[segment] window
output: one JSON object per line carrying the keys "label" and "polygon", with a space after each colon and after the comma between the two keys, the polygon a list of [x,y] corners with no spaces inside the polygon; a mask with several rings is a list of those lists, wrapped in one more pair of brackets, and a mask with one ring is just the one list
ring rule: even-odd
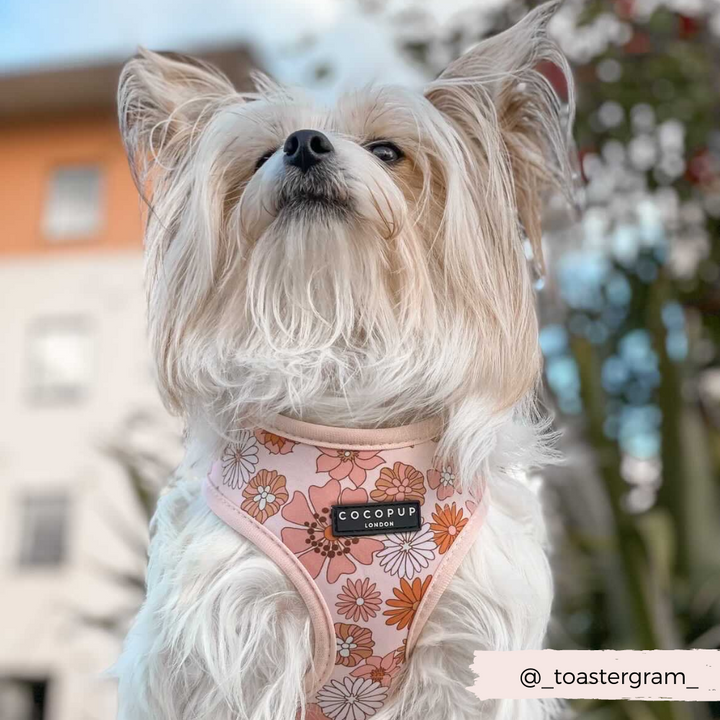
{"label": "window", "polygon": [[48,681],[7,678],[0,678],[0,719],[5,720],[43,720],[45,716],[47,689]]}
{"label": "window", "polygon": [[99,231],[102,221],[102,175],[98,165],[76,165],[56,168],[50,178],[49,191],[45,209],[43,230],[46,237],[52,242],[64,242],[90,238]]}
{"label": "window", "polygon": [[30,327],[28,370],[29,374],[30,396],[34,402],[45,403],[58,403],[76,402],[82,400],[88,392],[93,366],[94,345],[90,324],[86,319],[78,317],[43,318]]}
{"label": "window", "polygon": [[23,499],[21,512],[22,522],[22,533],[20,553],[20,565],[30,567],[56,567],[64,562],[66,555],[69,501],[65,494],[30,495]]}

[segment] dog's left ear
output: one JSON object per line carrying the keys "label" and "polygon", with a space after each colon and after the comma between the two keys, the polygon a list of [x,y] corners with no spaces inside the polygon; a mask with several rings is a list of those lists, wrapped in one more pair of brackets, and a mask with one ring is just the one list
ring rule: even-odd
{"label": "dog's left ear", "polygon": [[490,124],[488,118],[495,119],[510,163],[519,218],[532,248],[537,269],[541,274],[544,270],[541,242],[541,214],[543,193],[549,189],[560,190],[569,200],[572,196],[572,123],[574,112],[574,93],[570,67],[556,43],[547,35],[547,25],[561,2],[554,0],[538,7],[510,29],[481,42],[447,67],[445,71],[426,88],[425,95],[441,112],[451,119],[479,152],[483,152],[483,136]]}
{"label": "dog's left ear", "polygon": [[121,134],[132,172],[139,189],[144,194],[147,169],[153,165],[167,170],[181,159],[204,124],[212,115],[212,108],[218,104],[237,97],[236,90],[228,79],[215,67],[196,59],[174,53],[157,53],[141,48],[136,56],[125,65],[120,76],[118,94],[118,108]]}

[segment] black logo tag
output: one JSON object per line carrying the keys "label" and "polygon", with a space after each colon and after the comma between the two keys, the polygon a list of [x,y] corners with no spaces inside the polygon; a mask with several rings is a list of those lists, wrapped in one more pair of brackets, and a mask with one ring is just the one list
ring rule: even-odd
{"label": "black logo tag", "polygon": [[419,530],[422,524],[419,501],[389,503],[333,506],[331,510],[332,526],[332,532],[337,536],[354,536],[388,534],[411,532]]}

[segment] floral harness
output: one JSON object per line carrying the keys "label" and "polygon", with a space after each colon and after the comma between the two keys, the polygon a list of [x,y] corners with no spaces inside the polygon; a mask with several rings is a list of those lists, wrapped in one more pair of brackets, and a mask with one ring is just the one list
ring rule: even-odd
{"label": "floral harness", "polygon": [[[373,430],[343,430],[278,417],[270,430],[241,430],[235,442],[228,444],[206,479],[202,490],[212,512],[272,558],[295,585],[308,607],[314,628],[314,671],[308,678],[308,717],[312,720],[364,720],[373,716],[384,704],[425,623],[451,579],[481,525],[486,504],[482,498],[460,489],[452,466],[436,467],[434,457],[440,428],[432,421],[393,429]],[[339,530],[331,516],[350,517],[343,506],[353,506],[359,519],[394,508],[394,517],[419,507],[416,530],[383,532],[383,522],[364,532],[336,534]]]}

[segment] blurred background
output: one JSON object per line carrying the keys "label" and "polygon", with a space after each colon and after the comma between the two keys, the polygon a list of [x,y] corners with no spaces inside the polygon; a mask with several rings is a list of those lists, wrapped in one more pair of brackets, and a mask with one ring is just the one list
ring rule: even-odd
{"label": "blurred background", "polygon": [[[197,54],[217,64],[242,88],[252,68],[261,68],[285,82],[303,84],[323,102],[355,84],[376,80],[421,86],[468,46],[516,21],[533,4],[510,0],[112,0],[100,4],[79,0],[0,1],[0,720],[109,720],[115,716],[115,687],[102,673],[112,664],[128,624],[142,599],[148,521],[157,494],[181,455],[180,425],[159,406],[145,343],[141,211],[116,130],[114,98],[119,69],[138,44]],[[567,0],[551,27],[574,67],[579,96],[576,130],[583,215],[569,223],[566,209],[548,204],[545,244],[551,273],[538,287],[546,371],[546,403],[554,410],[567,463],[543,472],[554,550],[557,598],[549,645],[558,648],[720,648],[720,4],[714,0]],[[705,720],[720,716],[720,704],[583,701],[572,712],[598,720]],[[561,94],[566,90],[552,67],[545,69]]]}

